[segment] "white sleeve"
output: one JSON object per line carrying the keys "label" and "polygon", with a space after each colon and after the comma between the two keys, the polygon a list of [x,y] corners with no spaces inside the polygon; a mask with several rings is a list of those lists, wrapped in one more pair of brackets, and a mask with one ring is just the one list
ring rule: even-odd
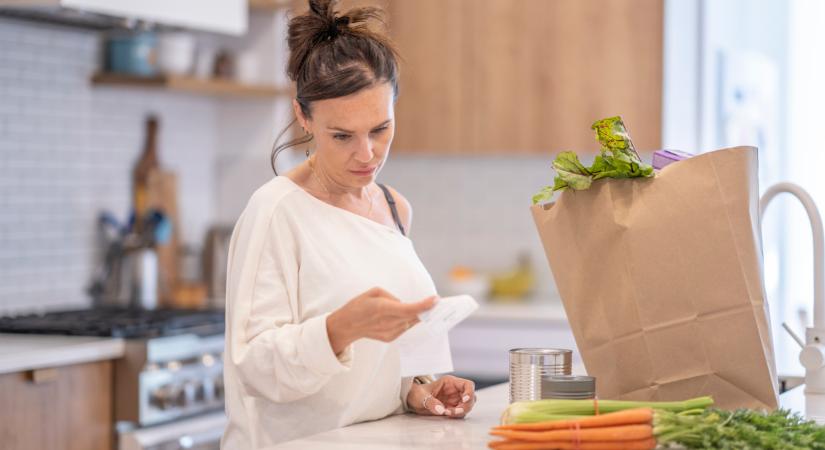
{"label": "white sleeve", "polygon": [[263,397],[275,402],[290,402],[316,393],[336,374],[349,370],[352,363],[352,345],[336,357],[328,338],[326,323],[327,313],[300,322],[298,315],[298,259],[294,237],[286,225],[275,219],[277,212],[274,208],[248,208],[237,223],[230,243],[227,285],[227,340],[230,345],[228,363],[232,364],[248,394]]}
{"label": "white sleeve", "polygon": [[407,405],[407,397],[412,387],[414,377],[402,377],[401,380],[400,397],[401,403],[401,407],[394,412],[396,414],[400,414],[406,412],[411,412],[415,411]]}

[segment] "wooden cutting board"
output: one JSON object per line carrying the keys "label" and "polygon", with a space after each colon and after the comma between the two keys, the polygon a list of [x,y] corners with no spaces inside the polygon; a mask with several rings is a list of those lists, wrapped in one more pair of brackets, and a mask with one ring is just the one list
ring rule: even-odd
{"label": "wooden cutting board", "polygon": [[180,235],[180,223],[178,213],[177,186],[177,178],[174,172],[162,169],[151,171],[148,178],[148,204],[150,208],[155,208],[163,212],[172,222],[172,237],[167,243],[157,246],[159,270],[159,307],[175,307],[173,294],[175,287],[179,280],[179,257]]}

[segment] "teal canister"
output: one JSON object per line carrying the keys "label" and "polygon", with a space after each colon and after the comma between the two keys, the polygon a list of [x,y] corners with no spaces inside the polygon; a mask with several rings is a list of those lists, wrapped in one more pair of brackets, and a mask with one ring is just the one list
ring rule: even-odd
{"label": "teal canister", "polygon": [[107,72],[130,75],[149,77],[158,75],[157,52],[157,37],[155,33],[150,31],[140,31],[136,32],[125,31],[110,33],[106,38],[105,49],[105,67]]}

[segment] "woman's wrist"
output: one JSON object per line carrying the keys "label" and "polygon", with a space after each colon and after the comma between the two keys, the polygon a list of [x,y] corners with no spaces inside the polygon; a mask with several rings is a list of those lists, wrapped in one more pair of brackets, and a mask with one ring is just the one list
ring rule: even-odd
{"label": "woman's wrist", "polygon": [[337,355],[344,351],[348,345],[349,345],[357,339],[356,337],[352,336],[350,327],[347,325],[346,321],[341,320],[341,314],[340,310],[337,310],[327,316],[326,323],[328,338],[333,351]]}

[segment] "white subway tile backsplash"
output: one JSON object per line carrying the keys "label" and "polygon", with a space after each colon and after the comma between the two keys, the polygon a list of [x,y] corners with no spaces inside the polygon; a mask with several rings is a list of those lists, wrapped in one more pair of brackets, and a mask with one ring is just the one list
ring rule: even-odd
{"label": "white subway tile backsplash", "polygon": [[529,255],[539,280],[538,291],[545,294],[555,292],[555,286],[529,210],[532,195],[541,187],[552,182],[552,175],[549,169],[550,156],[518,157],[479,156],[475,157],[392,155],[381,174],[381,181],[394,187],[407,197],[415,210],[411,237],[422,260],[438,284],[444,283],[451,268],[456,265],[464,265],[486,273],[505,270],[515,265],[518,255],[522,253]]}
{"label": "white subway tile backsplash", "polygon": [[149,113],[155,113],[162,119],[158,144],[162,165],[178,173],[181,231],[185,240],[199,242],[214,216],[213,174],[216,149],[216,105],[211,99],[142,90],[91,86],[89,79],[99,63],[98,33],[0,19],[0,315],[52,309],[89,306],[85,290],[97,265],[95,249],[95,223],[98,212],[105,209],[125,220],[130,204],[131,170],[144,144],[144,118]]}

